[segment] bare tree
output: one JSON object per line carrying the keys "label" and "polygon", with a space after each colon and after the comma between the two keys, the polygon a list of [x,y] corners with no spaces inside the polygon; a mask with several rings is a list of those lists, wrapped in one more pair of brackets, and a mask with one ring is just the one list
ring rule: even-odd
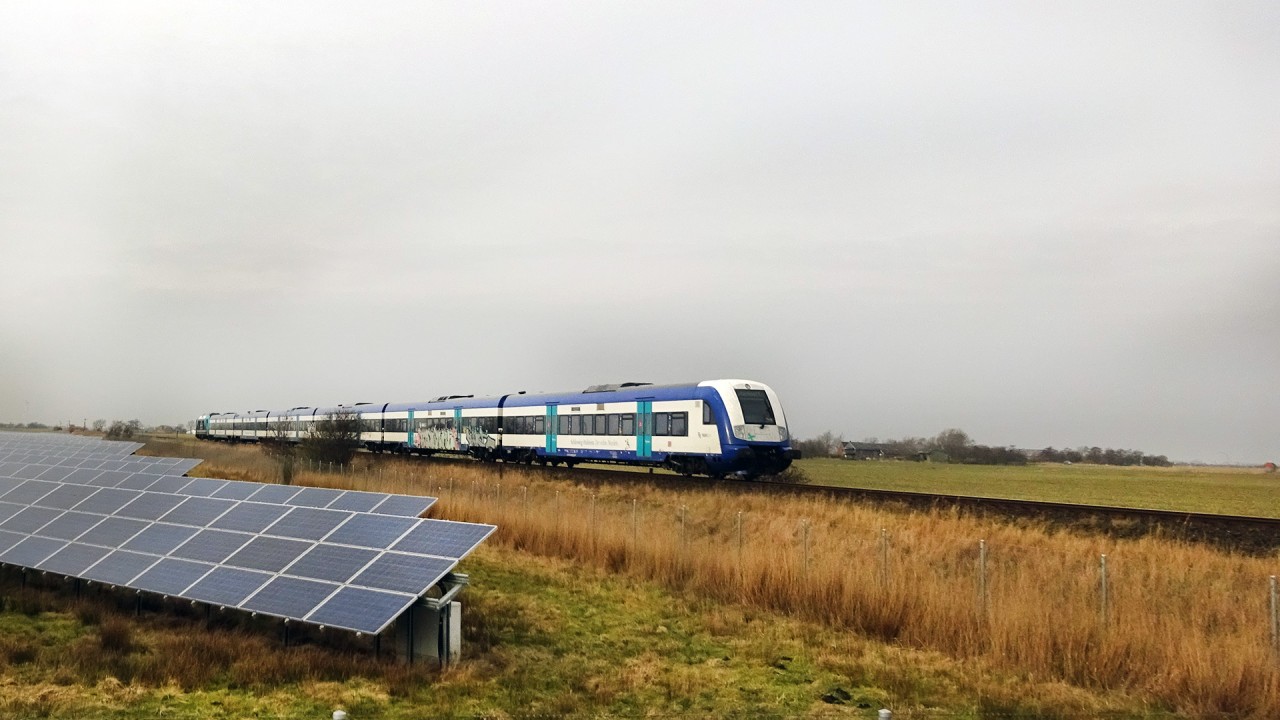
{"label": "bare tree", "polygon": [[959,428],[950,428],[941,432],[935,439],[936,447],[945,452],[953,462],[964,460],[968,454],[968,450],[974,443],[968,434]]}
{"label": "bare tree", "polygon": [[298,443],[291,437],[292,425],[290,421],[282,419],[274,419],[268,422],[267,436],[260,441],[260,449],[275,461],[279,467],[281,485],[291,485],[295,474],[297,458],[301,452]]}
{"label": "bare tree", "polygon": [[92,425],[92,429],[97,432],[102,432],[106,426],[106,419],[96,419]]}
{"label": "bare tree", "polygon": [[329,462],[341,465],[349,464],[359,446],[360,428],[359,414],[348,408],[342,408],[328,414],[316,422],[311,430],[301,443],[303,452],[310,458],[321,463]]}

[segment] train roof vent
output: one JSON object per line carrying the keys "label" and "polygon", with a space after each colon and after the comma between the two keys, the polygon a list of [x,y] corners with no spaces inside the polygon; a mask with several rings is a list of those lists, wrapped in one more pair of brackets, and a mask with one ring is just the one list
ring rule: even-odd
{"label": "train roof vent", "polygon": [[308,409],[312,406],[297,406],[290,409],[290,410],[307,409]]}
{"label": "train roof vent", "polygon": [[471,398],[475,396],[472,394],[468,394],[466,395],[454,395],[440,396],[433,399],[428,402],[443,402],[449,400]]}
{"label": "train roof vent", "polygon": [[653,383],[645,382],[622,382],[624,383],[594,385],[589,387],[582,392],[587,393],[612,392],[626,388],[637,387],[650,385]]}
{"label": "train roof vent", "polygon": [[369,402],[357,402],[356,404],[355,402],[355,406],[366,405],[373,404]]}

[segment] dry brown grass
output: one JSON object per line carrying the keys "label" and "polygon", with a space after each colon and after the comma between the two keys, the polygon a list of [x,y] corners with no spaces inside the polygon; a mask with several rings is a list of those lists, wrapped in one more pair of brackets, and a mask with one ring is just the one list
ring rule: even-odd
{"label": "dry brown grass", "polygon": [[[1280,717],[1280,664],[1270,646],[1267,578],[1277,563],[1154,538],[1126,541],[1010,525],[944,512],[901,514],[831,500],[789,499],[697,489],[679,492],[638,484],[587,489],[564,480],[507,469],[501,478],[488,466],[386,461],[342,475],[301,471],[300,484],[437,495],[436,516],[498,524],[494,542],[532,553],[563,558],[648,580],[697,596],[784,612],[915,648],[935,649],[956,657],[974,658],[1036,678],[1050,678],[1085,687],[1130,691],[1192,716]],[[253,472],[255,450],[221,447],[204,472],[221,477]],[[988,543],[987,602],[979,600],[978,539]],[[1105,620],[1100,609],[1099,554],[1108,554],[1109,603]],[[269,472],[248,479],[268,480]]]}

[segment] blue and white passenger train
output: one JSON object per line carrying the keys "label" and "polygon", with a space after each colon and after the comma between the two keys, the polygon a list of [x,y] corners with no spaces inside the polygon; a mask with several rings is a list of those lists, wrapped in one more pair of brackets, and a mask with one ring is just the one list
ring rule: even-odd
{"label": "blue and white passenger train", "polygon": [[755,381],[728,379],[669,385],[630,383],[592,386],[581,392],[537,394],[515,393],[492,397],[446,396],[418,403],[365,403],[331,408],[295,407],[287,410],[208,414],[197,419],[196,435],[208,439],[253,442],[271,438],[301,441],[319,421],[338,413],[358,414],[361,444],[371,451],[427,455],[446,453],[469,455],[485,460],[572,466],[583,461],[666,467],[684,474],[759,476],[784,471],[797,455],[791,448],[787,423],[775,391]]}

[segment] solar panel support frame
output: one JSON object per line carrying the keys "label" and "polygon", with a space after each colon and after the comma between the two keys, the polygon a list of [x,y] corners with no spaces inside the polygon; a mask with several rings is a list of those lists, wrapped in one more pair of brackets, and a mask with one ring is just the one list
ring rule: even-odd
{"label": "solar panel support frame", "polygon": [[455,598],[469,582],[466,575],[451,573],[436,585],[444,590],[441,598],[423,598],[406,609],[395,623],[397,654],[401,662],[412,665],[417,657],[434,658],[442,669],[460,660],[462,634],[461,619],[462,605]]}

